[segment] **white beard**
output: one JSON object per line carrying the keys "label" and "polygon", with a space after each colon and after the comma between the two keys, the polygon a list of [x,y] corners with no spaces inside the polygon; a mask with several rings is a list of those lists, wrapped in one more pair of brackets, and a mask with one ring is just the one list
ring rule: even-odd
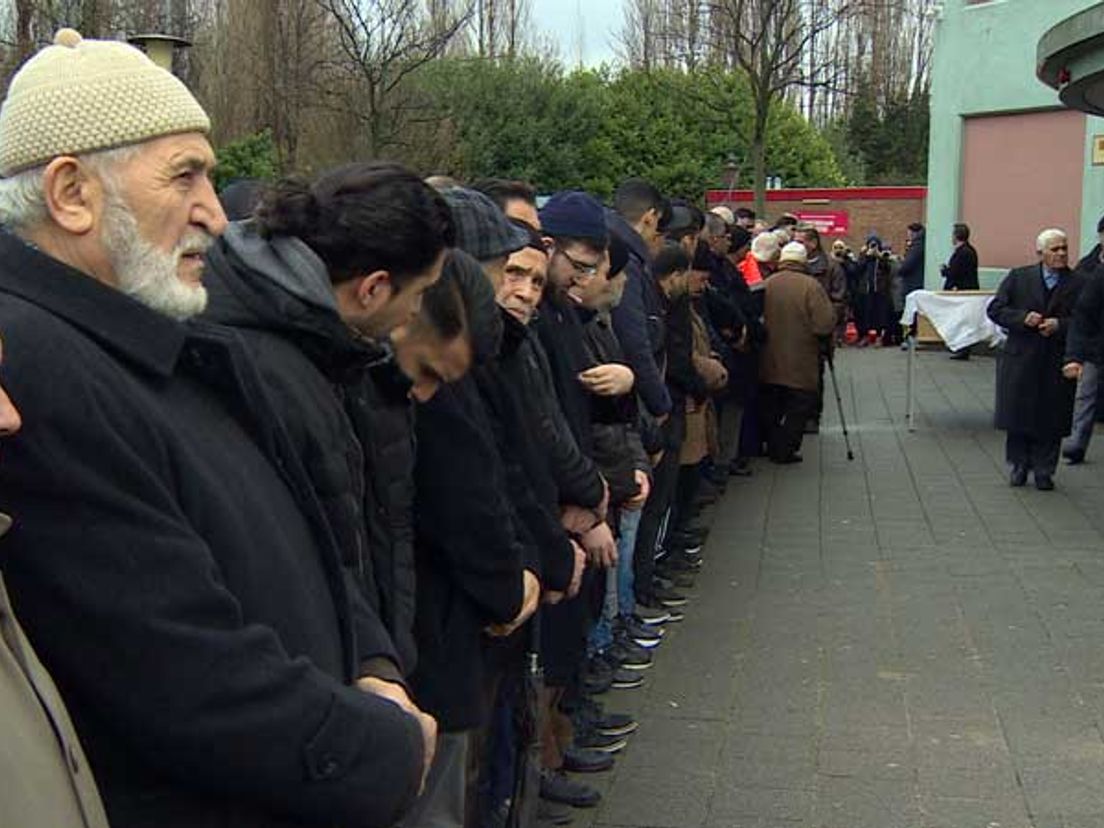
{"label": "white beard", "polygon": [[164,253],[142,238],[136,218],[127,205],[115,195],[109,195],[104,216],[103,241],[111,261],[119,289],[151,309],[181,321],[202,313],[207,303],[207,290],[201,285],[189,285],[179,279],[178,270],[182,256],[191,253],[203,253],[214,240],[204,231],[190,230],[170,253]]}

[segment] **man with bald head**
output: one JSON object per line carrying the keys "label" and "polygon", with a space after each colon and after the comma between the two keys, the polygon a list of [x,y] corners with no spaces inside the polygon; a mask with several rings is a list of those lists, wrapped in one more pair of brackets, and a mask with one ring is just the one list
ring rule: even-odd
{"label": "man with bald head", "polygon": [[1009,271],[988,308],[988,317],[1007,331],[1008,337],[997,362],[996,428],[1006,431],[1006,457],[1011,469],[1010,484],[1014,487],[1024,486],[1029,472],[1033,473],[1036,488],[1045,492],[1054,488],[1053,476],[1057,467],[1061,439],[1070,433],[1076,384],[1061,373],[1068,329],[1083,285],[1083,277],[1068,267],[1068,235],[1060,229],[1042,230],[1035,243],[1039,262]]}
{"label": "man with bald head", "polygon": [[63,30],[12,78],[0,114],[0,325],[5,339],[4,386],[18,402],[27,425],[8,441],[0,471],[0,509],[19,518],[3,543],[4,578],[22,625],[53,677],[80,733],[113,827],[392,825],[416,797],[433,750],[435,723],[412,705],[400,681],[391,641],[356,589],[290,441],[237,337],[227,329],[187,321],[205,307],[204,252],[227,223],[208,176],[215,162],[207,115],[182,83],[132,47]]}

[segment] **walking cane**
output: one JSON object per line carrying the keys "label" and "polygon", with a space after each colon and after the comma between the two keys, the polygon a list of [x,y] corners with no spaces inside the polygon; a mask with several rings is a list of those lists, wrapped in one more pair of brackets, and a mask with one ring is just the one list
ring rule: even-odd
{"label": "walking cane", "polygon": [[854,461],[854,455],[851,446],[843,409],[842,401],[834,368],[834,363],[832,349],[829,348],[826,355],[827,363],[836,400],[847,453],[847,457],[848,461]]}

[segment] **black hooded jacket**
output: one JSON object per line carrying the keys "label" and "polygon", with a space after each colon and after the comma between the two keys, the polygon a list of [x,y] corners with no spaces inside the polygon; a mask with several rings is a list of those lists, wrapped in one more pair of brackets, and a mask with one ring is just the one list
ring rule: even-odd
{"label": "black hooded jacket", "polygon": [[397,649],[403,674],[409,673],[417,660],[412,628],[415,590],[412,543],[413,473],[412,426],[404,381],[386,350],[355,335],[338,315],[325,265],[300,241],[291,237],[266,241],[255,234],[248,223],[233,224],[209,253],[206,280],[209,293],[208,320],[236,328],[246,341],[283,415],[343,552],[345,563],[355,570],[369,602],[384,623]]}

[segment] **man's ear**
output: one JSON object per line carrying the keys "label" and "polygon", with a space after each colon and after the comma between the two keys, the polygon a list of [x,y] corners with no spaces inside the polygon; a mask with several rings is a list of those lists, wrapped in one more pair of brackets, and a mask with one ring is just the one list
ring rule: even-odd
{"label": "man's ear", "polygon": [[355,289],[355,295],[358,303],[366,310],[376,310],[388,302],[394,293],[394,288],[392,284],[389,272],[385,270],[378,270],[361,277]]}
{"label": "man's ear", "polygon": [[103,212],[105,197],[104,188],[75,157],[64,156],[53,159],[47,166],[43,174],[43,189],[47,210],[52,220],[67,232],[76,235],[84,235],[92,231],[97,225],[99,215]]}

